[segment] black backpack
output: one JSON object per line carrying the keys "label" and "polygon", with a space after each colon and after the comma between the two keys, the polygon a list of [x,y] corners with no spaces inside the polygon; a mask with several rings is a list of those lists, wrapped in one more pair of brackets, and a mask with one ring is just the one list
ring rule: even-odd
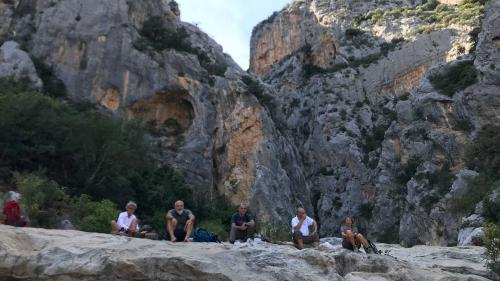
{"label": "black backpack", "polygon": [[202,228],[196,228],[196,229],[193,236],[195,242],[215,242],[219,243],[222,242],[218,239],[218,235],[216,233],[210,232]]}

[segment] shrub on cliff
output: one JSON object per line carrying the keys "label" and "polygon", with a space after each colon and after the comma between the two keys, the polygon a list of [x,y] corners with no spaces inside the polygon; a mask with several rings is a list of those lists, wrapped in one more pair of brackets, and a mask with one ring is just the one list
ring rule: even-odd
{"label": "shrub on cliff", "polygon": [[30,221],[31,225],[36,227],[51,228],[56,227],[58,222],[57,220],[66,203],[65,202],[67,198],[62,188],[55,182],[34,174],[22,173],[24,174],[15,173],[15,183],[20,194],[22,194],[22,205]]}
{"label": "shrub on cliff", "polygon": [[[465,156],[466,164],[468,168],[479,172],[479,175],[470,181],[468,188],[469,192],[461,197],[453,199],[453,206],[456,211],[464,211],[472,210],[477,203],[483,200],[488,203],[487,198],[492,190],[500,185],[500,126],[488,126],[481,129],[473,143],[467,148]],[[486,220],[495,221],[499,218],[494,214],[495,207],[485,204],[485,216]]]}
{"label": "shrub on cliff", "polygon": [[477,82],[477,77],[476,70],[473,64],[473,61],[462,61],[464,62],[459,62],[449,67],[442,72],[431,76],[430,80],[432,84],[437,90],[443,94],[451,97],[457,92],[464,89],[473,84]]}
{"label": "shrub on cliff", "polygon": [[142,37],[134,44],[137,49],[141,50],[149,46],[160,52],[166,49],[174,49],[179,51],[192,52],[191,42],[188,40],[189,36],[187,30],[183,27],[175,27],[172,23],[166,24],[163,18],[157,16],[147,19],[143,24],[143,26],[139,33]]}
{"label": "shrub on cliff", "polygon": [[90,232],[110,233],[110,224],[111,220],[116,220],[120,211],[115,204],[109,200],[102,200],[99,202],[93,201],[89,195],[82,195],[72,200],[69,211],[76,226],[79,230]]}
{"label": "shrub on cliff", "polygon": [[492,272],[496,273],[496,274],[500,275],[500,223],[495,224],[489,223],[484,227],[485,237],[485,246],[487,250],[486,253],[489,259],[488,266]]}

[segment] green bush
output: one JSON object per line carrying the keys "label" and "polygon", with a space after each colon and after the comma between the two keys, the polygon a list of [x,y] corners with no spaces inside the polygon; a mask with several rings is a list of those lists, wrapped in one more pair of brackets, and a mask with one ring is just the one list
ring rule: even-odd
{"label": "green bush", "polygon": [[485,239],[485,246],[487,250],[486,253],[489,259],[488,266],[493,273],[500,275],[500,225],[498,222],[497,224],[489,223],[484,227]]}
{"label": "green bush", "polygon": [[66,196],[62,188],[56,183],[34,174],[25,174],[15,173],[15,183],[19,192],[22,196],[22,204],[30,221],[30,224],[35,227],[52,228],[56,227],[60,216],[60,213],[65,207]]}
{"label": "green bush", "polygon": [[476,70],[473,64],[473,61],[463,61],[449,67],[441,73],[436,74],[430,77],[430,80],[432,84],[437,90],[443,94],[451,97],[457,92],[464,89],[473,84],[477,82],[477,77]]}
{"label": "green bush", "polygon": [[264,87],[262,86],[260,82],[253,79],[249,76],[244,76],[243,75],[242,80],[247,86],[247,93],[254,95],[259,101],[261,105],[266,106],[272,112],[274,112],[277,106],[273,97],[265,91]]}
{"label": "green bush", "polygon": [[110,233],[111,229],[111,220],[116,220],[120,211],[118,209],[114,203],[108,200],[103,200],[99,202],[92,201],[89,195],[81,195],[80,197],[74,198],[71,203],[70,210],[71,216],[76,226],[80,230],[89,232]]}
{"label": "green bush", "polygon": [[439,196],[443,196],[448,193],[453,182],[455,178],[455,176],[451,171],[449,166],[448,164],[443,167],[443,168],[436,172],[428,175],[429,184],[437,188],[436,189],[436,190]]}
{"label": "green bush", "polygon": [[162,17],[156,16],[148,19],[143,23],[143,27],[138,33],[143,37],[135,43],[136,48],[142,49],[148,46],[160,52],[166,49],[174,49],[179,51],[192,52],[191,42],[189,40],[189,35],[187,31],[184,27],[174,27],[172,23],[166,23]]}
{"label": "green bush", "polygon": [[204,221],[203,221],[196,225],[196,227],[204,228],[205,229],[218,235],[218,239],[222,241],[228,241],[229,239],[229,232],[224,225],[221,224],[219,220],[208,220]]}
{"label": "green bush", "polygon": [[[500,223],[500,204],[497,203],[492,201],[491,201],[488,197],[483,200],[483,210],[482,214],[485,219],[486,220],[490,222],[496,223]],[[496,186],[499,186],[497,182]]]}
{"label": "green bush", "polygon": [[280,222],[266,221],[258,224],[257,227],[258,232],[267,238],[269,238],[273,243],[280,242],[287,242],[292,241],[291,227],[286,223]]}
{"label": "green bush", "polygon": [[466,149],[465,157],[467,168],[480,172],[479,175],[469,182],[469,193],[453,200],[453,210],[459,212],[472,210],[477,203],[487,198],[491,191],[499,186],[500,174],[500,126],[486,126],[481,129],[473,143]]}
{"label": "green bush", "polygon": [[350,38],[365,34],[364,33],[364,31],[357,28],[347,28],[345,32],[346,37]]}

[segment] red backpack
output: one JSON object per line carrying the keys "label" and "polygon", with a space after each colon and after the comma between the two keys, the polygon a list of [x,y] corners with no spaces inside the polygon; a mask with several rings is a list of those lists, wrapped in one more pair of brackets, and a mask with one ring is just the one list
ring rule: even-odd
{"label": "red backpack", "polygon": [[3,208],[4,222],[6,225],[18,226],[22,226],[23,225],[23,221],[21,215],[20,207],[18,203],[16,201],[12,200],[13,201],[8,201],[4,206]]}

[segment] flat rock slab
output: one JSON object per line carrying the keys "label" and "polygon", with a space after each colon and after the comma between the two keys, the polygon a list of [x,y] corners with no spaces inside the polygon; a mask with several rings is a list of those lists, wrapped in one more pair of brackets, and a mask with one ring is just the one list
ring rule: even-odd
{"label": "flat rock slab", "polygon": [[307,249],[300,251],[289,245],[279,245],[264,243],[246,243],[238,245],[210,243],[175,243],[67,230],[51,230],[28,228],[16,228],[0,225],[0,280],[351,280],[490,280],[494,279],[485,268],[484,247],[441,247],[419,246],[408,249],[393,245],[380,245],[383,255],[355,253],[341,249],[335,239],[324,239],[318,249]]}

